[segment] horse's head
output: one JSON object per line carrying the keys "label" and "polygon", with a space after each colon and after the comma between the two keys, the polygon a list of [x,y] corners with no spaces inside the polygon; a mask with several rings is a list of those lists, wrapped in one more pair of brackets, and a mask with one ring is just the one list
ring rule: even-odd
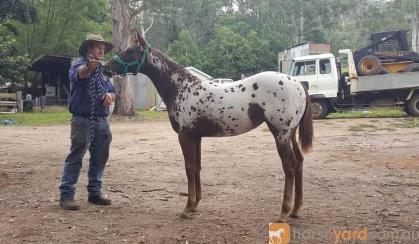
{"label": "horse's head", "polygon": [[131,45],[125,50],[115,55],[111,60],[106,63],[106,67],[114,74],[119,74],[117,75],[131,73],[135,75],[139,72],[141,66],[146,60],[149,51],[149,47],[144,38],[140,36],[137,31],[134,35],[135,42]]}

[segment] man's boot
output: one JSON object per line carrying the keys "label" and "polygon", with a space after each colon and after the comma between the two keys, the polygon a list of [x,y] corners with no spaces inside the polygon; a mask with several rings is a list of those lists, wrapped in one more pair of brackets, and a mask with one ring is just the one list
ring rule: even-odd
{"label": "man's boot", "polygon": [[94,204],[98,205],[105,206],[111,205],[111,200],[103,197],[104,196],[100,195],[98,196],[94,196],[90,197],[89,195],[88,200],[88,202]]}
{"label": "man's boot", "polygon": [[80,206],[74,199],[75,198],[68,198],[66,199],[60,199],[59,204],[63,209],[70,210],[79,210]]}

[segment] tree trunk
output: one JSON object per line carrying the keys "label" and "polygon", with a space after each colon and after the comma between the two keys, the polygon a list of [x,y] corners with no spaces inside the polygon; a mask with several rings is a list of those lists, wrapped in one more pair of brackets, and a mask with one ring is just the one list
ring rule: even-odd
{"label": "tree trunk", "polygon": [[299,30],[300,34],[299,43],[303,42],[304,40],[304,16],[303,5],[301,2],[301,5],[299,15],[300,15],[299,18]]}
{"label": "tree trunk", "polygon": [[418,27],[419,25],[418,14],[415,10],[412,15],[411,23],[412,31],[412,51],[417,52],[419,51],[419,38]]}
{"label": "tree trunk", "polygon": [[[126,49],[129,45],[130,35],[130,30],[129,26],[130,22],[130,17],[128,0],[112,0],[112,41],[114,48],[114,52],[117,53],[121,51]],[[113,114],[124,116],[131,116],[135,115],[134,105],[133,98],[133,90],[132,83],[128,77],[129,76],[123,77],[113,77],[114,84],[117,90],[115,105]]]}

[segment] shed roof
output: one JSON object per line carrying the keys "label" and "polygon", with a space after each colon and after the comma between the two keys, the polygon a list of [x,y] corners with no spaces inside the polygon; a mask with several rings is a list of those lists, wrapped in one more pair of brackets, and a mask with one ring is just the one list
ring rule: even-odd
{"label": "shed roof", "polygon": [[69,68],[71,64],[71,60],[74,58],[72,56],[64,55],[53,55],[48,54],[46,55],[41,56],[34,60],[28,68],[29,71],[36,71],[41,72],[45,70],[49,69],[53,67],[67,67]]}

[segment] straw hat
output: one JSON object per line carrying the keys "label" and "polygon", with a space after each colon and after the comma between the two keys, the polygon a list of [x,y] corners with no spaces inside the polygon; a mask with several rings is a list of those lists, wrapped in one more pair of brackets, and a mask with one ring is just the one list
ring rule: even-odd
{"label": "straw hat", "polygon": [[101,43],[105,45],[105,54],[112,50],[113,46],[111,43],[105,41],[103,37],[101,35],[97,34],[88,34],[86,40],[80,45],[79,50],[79,54],[82,56],[86,56],[88,49],[89,44],[94,43]]}

